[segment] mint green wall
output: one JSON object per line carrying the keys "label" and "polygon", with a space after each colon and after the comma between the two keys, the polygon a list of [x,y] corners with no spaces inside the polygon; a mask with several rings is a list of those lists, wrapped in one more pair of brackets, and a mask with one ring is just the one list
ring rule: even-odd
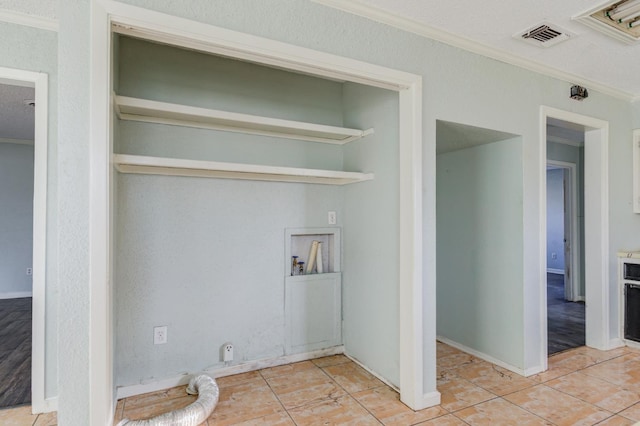
{"label": "mint green wall", "polygon": [[[267,182],[117,174],[115,296],[116,385],[120,386],[223,366],[219,358],[220,348],[228,340],[235,345],[233,364],[288,355],[285,350],[284,287],[285,228],[327,227],[327,211],[336,211],[341,225],[343,213],[343,187]],[[117,93],[241,112],[338,125],[343,121],[343,84],[169,47],[121,38]],[[341,170],[343,163],[342,146],[181,127],[117,121],[117,151],[122,153]],[[159,325],[168,325],[168,344],[160,346],[152,345],[152,329]]]}
{"label": "mint green wall", "polygon": [[399,159],[398,130],[398,93],[347,83],[344,89],[345,125],[358,128],[375,128],[374,134],[345,146],[345,169],[375,172],[375,180],[345,186],[344,211],[343,313],[344,317],[343,336],[346,352],[395,385],[399,385],[399,285],[398,281],[399,223],[399,186],[398,165]]}
{"label": "mint green wall", "polygon": [[437,155],[437,333],[441,336],[524,370],[523,320],[522,315],[524,298],[522,282],[523,270],[523,205],[522,142],[520,137]]}
{"label": "mint green wall", "polygon": [[90,72],[91,40],[90,21],[92,0],[65,0],[59,2],[58,65],[59,78],[58,125],[58,162],[60,173],[58,177],[58,230],[59,234],[58,295],[60,303],[58,345],[59,349],[58,372],[58,424],[72,426],[85,426],[90,424],[91,405],[87,389],[91,389],[90,326],[91,322],[90,245],[89,219],[90,213],[90,155],[91,141],[90,128],[91,94],[98,89],[91,84]]}
{"label": "mint green wall", "polygon": [[[609,262],[611,337],[617,337],[618,322],[615,251],[620,248],[637,246],[637,236],[640,232],[640,216],[631,212],[631,128],[638,127],[638,108],[631,110],[629,103],[591,90],[589,98],[583,102],[570,101],[568,94],[570,83],[518,68],[304,0],[216,0],[209,2],[194,0],[127,0],[128,3],[219,26],[423,75],[423,140],[426,148],[432,147],[436,136],[436,119],[495,129],[522,135],[523,163],[524,276],[521,283],[527,303],[516,319],[524,321],[524,362],[526,367],[536,367],[541,351],[539,320],[540,305],[536,298],[541,281],[538,258],[540,254],[538,239],[540,219],[538,215],[539,185],[541,170],[537,163],[540,139],[539,106],[546,105],[606,120],[610,122],[609,177]],[[88,239],[88,156],[89,66],[89,0],[60,1],[58,14],[61,18],[59,45],[61,70],[60,105],[66,112],[60,123],[61,148],[60,164],[68,175],[59,185],[58,204],[63,221],[60,227],[60,251],[65,258],[48,259],[60,267],[60,279],[66,281],[60,289],[61,309],[59,323],[66,328],[58,340],[65,356],[59,367],[61,397],[73,402],[61,404],[59,419],[66,425],[85,425],[90,408],[82,392],[89,387],[88,373],[89,369],[87,325],[89,321],[88,259],[86,255]],[[48,70],[40,61],[57,52],[49,36],[41,43],[43,55],[28,56],[21,37],[0,40],[4,50],[1,62],[39,64],[35,69]],[[435,157],[431,150],[425,148],[423,156],[425,195],[425,224],[432,218]],[[425,282],[425,309],[432,313],[436,301],[430,298],[435,283]],[[435,375],[425,372],[425,389],[435,389]],[[8,30],[2,24],[1,33],[17,35],[25,30]],[[425,229],[424,239],[428,242],[435,238],[430,229]],[[435,359],[428,353],[425,366],[433,365]],[[425,247],[425,256],[432,255],[428,243]],[[426,334],[432,324],[424,323]]]}
{"label": "mint green wall", "polygon": [[47,210],[47,255],[45,317],[46,324],[45,349],[45,394],[47,398],[55,397],[58,392],[57,380],[58,346],[58,258],[58,172],[60,168],[58,164],[57,129],[58,76],[57,65],[57,46],[58,38],[56,33],[23,26],[0,22],[0,66],[44,73],[48,74],[49,96],[48,158]]}

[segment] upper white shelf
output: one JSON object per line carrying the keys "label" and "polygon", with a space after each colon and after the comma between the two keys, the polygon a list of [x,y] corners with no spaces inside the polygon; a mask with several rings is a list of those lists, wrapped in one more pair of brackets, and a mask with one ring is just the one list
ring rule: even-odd
{"label": "upper white shelf", "polygon": [[119,154],[114,154],[113,159],[114,164],[118,171],[125,173],[218,178],[269,181],[342,185],[374,179],[374,174],[366,173],[297,168],[236,163],[219,162],[143,156]]}
{"label": "upper white shelf", "polygon": [[285,138],[342,145],[373,133],[373,129],[362,130],[324,125],[266,117],[191,106],[135,98],[115,95],[115,101],[116,111],[120,119],[163,124],[193,127],[278,137]]}

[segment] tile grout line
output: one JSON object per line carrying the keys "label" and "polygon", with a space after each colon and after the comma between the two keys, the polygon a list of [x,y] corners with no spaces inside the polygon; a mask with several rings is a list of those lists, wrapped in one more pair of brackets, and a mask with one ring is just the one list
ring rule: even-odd
{"label": "tile grout line", "polygon": [[[365,407],[346,389],[337,381],[326,372],[325,369],[326,368],[333,366],[347,364],[348,362],[345,363],[329,365],[323,367],[315,366],[318,368],[330,379],[334,382],[352,399],[378,422],[382,425],[385,424],[376,416]],[[354,362],[350,360],[349,362],[353,363]],[[386,387],[387,385],[382,384]],[[369,390],[365,389],[363,390]]]}
{"label": "tile grout line", "polygon": [[266,377],[262,374],[263,368],[262,370],[258,370],[258,372],[269,388],[269,389],[275,397],[278,402],[279,402],[283,409],[286,414],[293,423],[294,425],[298,425],[298,424],[293,418],[291,414],[279,397],[275,391],[274,391]]}
{"label": "tile grout line", "polygon": [[[612,413],[612,415],[616,415],[625,410],[639,403],[637,400],[630,405],[625,407],[620,410],[616,411],[612,411],[606,408],[602,407],[598,405],[585,400],[577,396],[571,394],[561,389],[557,389],[547,384],[549,382],[556,379],[553,379],[545,383],[540,383],[550,389],[554,390],[576,399],[590,405],[595,407],[599,410],[602,410],[606,412]],[[623,388],[619,385],[614,384],[603,379],[597,377],[586,375],[589,377],[602,380],[618,388],[618,390],[622,390],[631,392],[630,390]],[[579,370],[574,372],[575,373],[579,372]],[[560,377],[565,377],[564,375]]]}

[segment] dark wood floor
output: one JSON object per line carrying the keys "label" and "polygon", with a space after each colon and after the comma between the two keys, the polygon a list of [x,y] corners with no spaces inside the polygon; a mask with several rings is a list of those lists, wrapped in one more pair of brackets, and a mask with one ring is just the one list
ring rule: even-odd
{"label": "dark wood floor", "polygon": [[32,298],[20,298],[18,299],[6,299],[0,300],[0,408],[27,404],[31,402],[31,358]]}
{"label": "dark wood floor", "polygon": [[569,302],[564,299],[564,275],[556,274],[547,273],[547,298],[548,320],[548,353],[549,355],[569,349],[585,345],[585,304],[582,302]]}

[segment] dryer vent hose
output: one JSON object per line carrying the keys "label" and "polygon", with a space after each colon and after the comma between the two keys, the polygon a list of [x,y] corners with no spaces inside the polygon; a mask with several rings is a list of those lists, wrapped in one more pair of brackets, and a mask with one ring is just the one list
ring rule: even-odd
{"label": "dryer vent hose", "polygon": [[186,407],[176,410],[145,420],[132,420],[124,419],[116,425],[119,426],[197,426],[206,421],[213,411],[217,404],[219,396],[219,389],[214,379],[205,375],[200,375],[191,379],[187,388],[187,393],[193,395],[198,394],[198,399],[194,402]]}

